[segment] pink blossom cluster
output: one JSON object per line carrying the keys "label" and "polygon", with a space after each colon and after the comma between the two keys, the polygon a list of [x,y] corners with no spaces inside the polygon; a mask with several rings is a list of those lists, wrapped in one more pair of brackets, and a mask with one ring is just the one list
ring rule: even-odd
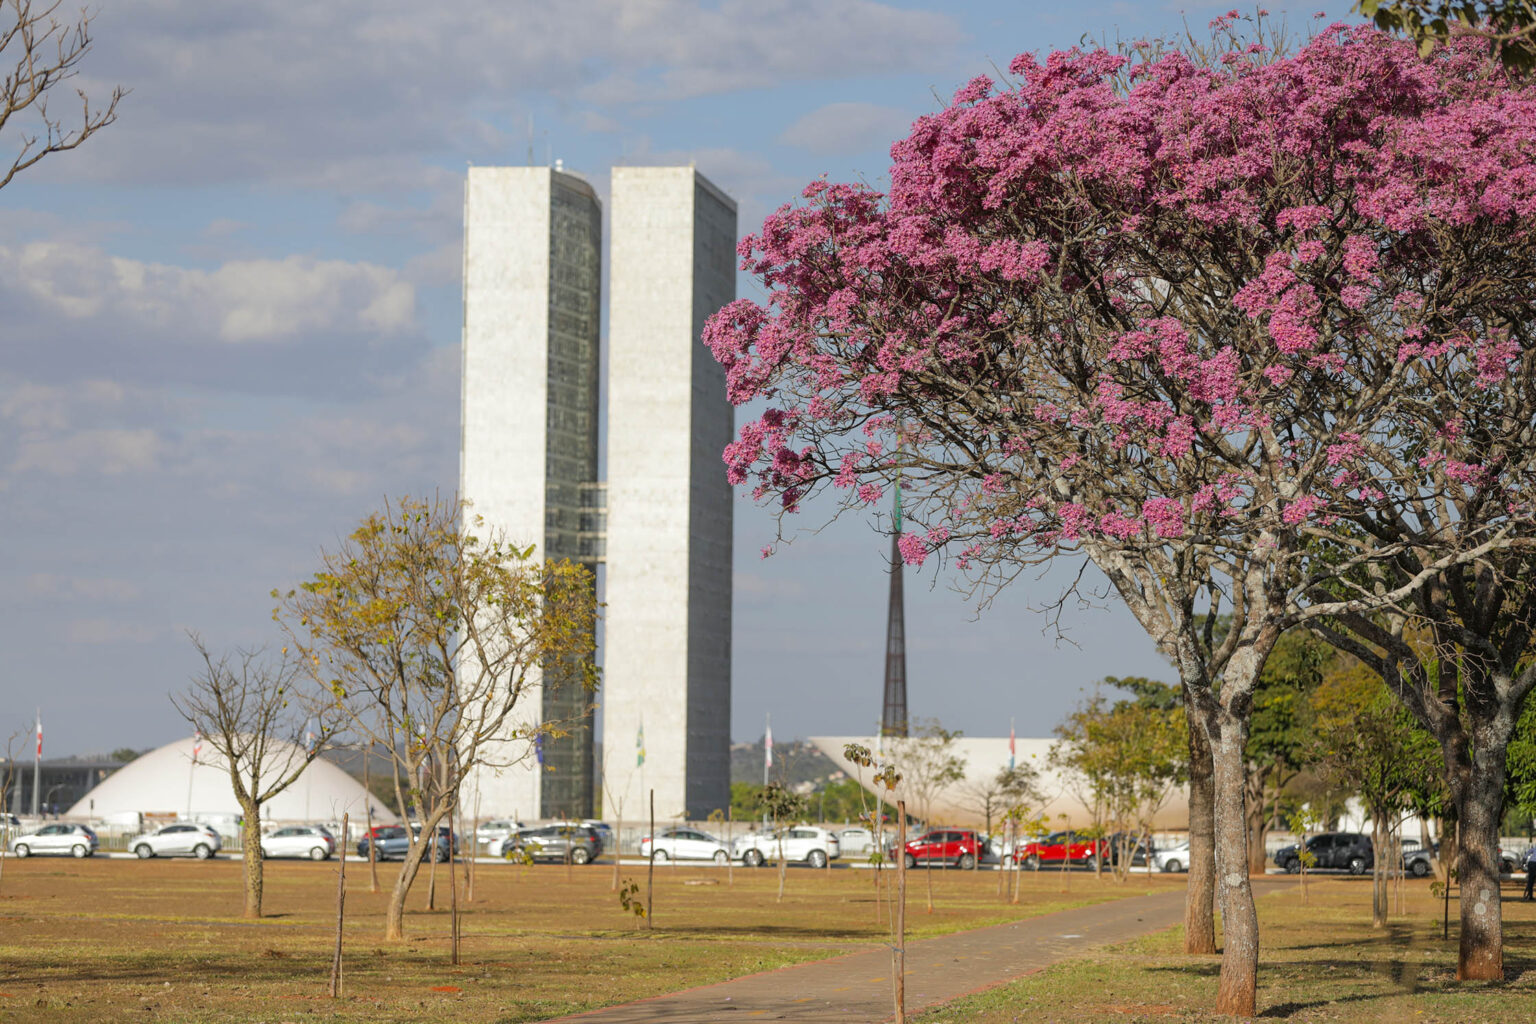
{"label": "pink blossom cluster", "polygon": [[[1070,50],[1015,58],[1008,88],[978,76],[891,147],[890,192],[818,179],[740,244],[741,266],[764,282],[766,301],[737,300],[710,319],[704,338],[725,371],[731,401],[769,403],[724,452],[730,480],[793,508],[822,482],[872,505],[912,451],[955,469],[940,488],[911,495],[942,527],[901,537],[902,558],[915,565],[943,544],[958,543],[967,560],[1020,543],[1150,545],[1253,530],[1256,520],[1279,536],[1428,492],[1528,485],[1477,450],[1489,434],[1456,424],[1466,414],[1499,423],[1500,403],[1519,402],[1536,358],[1499,318],[1530,305],[1530,226],[1536,213],[1536,86],[1510,80],[1473,45],[1451,45],[1426,62],[1410,46],[1368,28],[1334,26],[1292,56],[1273,60],[1235,39],[1227,60],[1204,66],[1188,55]],[[896,411],[909,418],[898,439]]]}

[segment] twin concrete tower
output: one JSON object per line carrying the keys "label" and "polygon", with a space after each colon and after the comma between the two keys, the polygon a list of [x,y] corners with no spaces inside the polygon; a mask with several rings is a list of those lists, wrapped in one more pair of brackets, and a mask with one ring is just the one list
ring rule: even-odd
{"label": "twin concrete tower", "polygon": [[692,168],[619,167],[611,170],[605,481],[599,479],[602,210],[597,194],[583,178],[549,167],[471,168],[466,187],[461,448],[461,492],[488,527],[515,544],[537,544],[536,556],[602,565],[603,765],[595,764],[592,722],[583,714],[594,698],[576,686],[538,688],[517,713],[521,727],[557,721],[572,726],[567,735],[537,742],[508,738],[497,760],[517,763],[469,775],[460,797],[481,816],[560,817],[591,815],[598,772],[603,778],[605,813],[643,813],[647,790],[655,790],[657,814],[699,819],[728,806],[731,636],[732,494],[720,455],[734,435],[723,372],[700,341],[705,319],[734,298],[736,204]]}

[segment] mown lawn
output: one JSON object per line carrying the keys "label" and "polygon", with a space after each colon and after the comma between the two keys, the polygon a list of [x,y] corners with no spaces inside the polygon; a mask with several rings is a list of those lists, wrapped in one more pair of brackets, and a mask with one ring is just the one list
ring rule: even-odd
{"label": "mown lawn", "polygon": [[[461,964],[450,964],[447,868],[438,869],[436,910],[426,911],[426,873],[411,896],[405,943],[382,942],[385,893],[370,893],[367,865],[348,863],[344,996],[332,1001],[326,993],[334,931],[336,863],[268,862],[265,919],[248,922],[243,917],[238,861],[7,859],[0,880],[0,1021],[95,1022],[99,1021],[194,1022],[366,1021],[373,1024],[441,1017],[463,1024],[509,1024],[586,1010],[868,947],[884,938],[870,871],[790,869],[783,902],[777,901],[775,871],[737,869],[731,886],[723,869],[669,866],[656,869],[654,930],[623,910],[612,888],[613,868],[478,864],[475,901],[463,905]],[[935,912],[926,914],[924,872],[913,873],[908,894],[909,933],[920,937],[987,925],[1183,884],[1181,876],[1157,877],[1130,887],[1084,873],[1025,875],[1018,905],[998,900],[995,872],[934,872]],[[622,876],[645,885],[644,866],[624,866]],[[386,890],[396,869],[379,871]]]}
{"label": "mown lawn", "polygon": [[[1311,883],[1306,903],[1296,888],[1262,897],[1259,902],[1262,950],[1258,1000],[1260,1020],[1373,1024],[1507,1024],[1536,1020],[1536,904],[1517,900],[1524,884],[1506,881],[1503,889],[1506,982],[1465,984],[1455,982],[1457,946],[1456,907],[1452,903],[1449,941],[1441,938],[1442,906],[1425,879],[1406,882],[1404,909],[1381,931],[1370,927],[1369,880],[1332,878]],[[1212,1014],[1219,958],[1188,958],[1181,953],[1182,930],[1174,929],[1051,967],[1024,980],[952,1003],[917,1017],[921,1024],[1113,1024],[1231,1021]]]}

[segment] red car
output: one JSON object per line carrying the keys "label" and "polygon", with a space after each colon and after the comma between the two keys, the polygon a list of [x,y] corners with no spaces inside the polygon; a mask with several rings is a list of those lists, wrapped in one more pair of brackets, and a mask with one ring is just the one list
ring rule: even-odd
{"label": "red car", "polygon": [[1032,869],[1044,864],[1060,865],[1064,861],[1092,869],[1109,852],[1106,841],[1081,838],[1075,833],[1063,831],[1050,834],[1042,839],[1018,846],[1014,852],[1015,861],[1024,868]]}
{"label": "red car", "polygon": [[973,869],[981,858],[984,849],[983,841],[975,831],[945,828],[930,830],[906,843],[904,855],[906,866],[910,868],[921,862],[951,863],[962,869]]}

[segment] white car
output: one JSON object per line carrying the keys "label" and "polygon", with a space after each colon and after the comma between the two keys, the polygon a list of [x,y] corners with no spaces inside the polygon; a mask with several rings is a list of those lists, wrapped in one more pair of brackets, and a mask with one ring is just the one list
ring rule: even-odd
{"label": "white car", "polygon": [[846,828],[836,832],[837,839],[841,854],[867,856],[875,850],[876,839],[868,828]]}
{"label": "white car", "polygon": [[1187,871],[1189,867],[1189,845],[1188,840],[1174,845],[1154,849],[1152,854],[1153,866],[1160,871],[1171,873]]}
{"label": "white car", "polygon": [[223,843],[218,833],[208,825],[185,823],[178,823],[163,827],[157,831],[136,837],[129,842],[129,850],[142,860],[157,856],[191,856],[204,860],[219,852]]}
{"label": "white car", "polygon": [[334,836],[322,826],[291,826],[278,829],[262,837],[260,844],[262,858],[297,857],[319,861],[328,859],[335,853],[337,846]]}
{"label": "white car", "polygon": [[475,831],[477,845],[484,848],[488,854],[495,855],[501,848],[503,841],[509,836],[521,831],[526,827],[522,822],[510,819],[496,819],[482,822]]}
{"label": "white car", "polygon": [[654,837],[647,835],[640,839],[640,856],[651,858],[658,862],[670,860],[711,860],[720,865],[725,865],[732,856],[726,843],[708,833],[685,827],[663,829]]}
{"label": "white car", "polygon": [[11,843],[11,849],[19,859],[35,854],[71,855],[77,858],[91,856],[98,848],[97,836],[88,826],[75,824],[53,824],[40,827],[34,831],[16,836]]}
{"label": "white car", "polygon": [[733,853],[746,866],[755,867],[779,858],[782,838],[782,851],[786,863],[803,863],[820,869],[841,855],[837,835],[819,827],[800,825],[773,832],[752,833],[735,842]]}

